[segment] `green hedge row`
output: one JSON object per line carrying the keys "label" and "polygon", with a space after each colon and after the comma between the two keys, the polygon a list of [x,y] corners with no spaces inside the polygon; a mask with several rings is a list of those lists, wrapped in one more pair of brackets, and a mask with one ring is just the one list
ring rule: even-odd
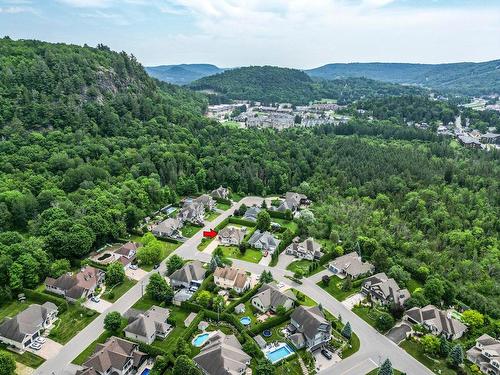
{"label": "green hedge row", "polygon": [[101,270],[106,272],[107,270],[107,266],[102,264],[98,263],[95,261],[91,259],[86,259],[85,262],[89,265],[95,268],[97,268]]}
{"label": "green hedge row", "polygon": [[227,218],[225,219],[216,226],[215,226],[214,230],[218,232],[219,231],[225,227],[229,222],[229,218]]}
{"label": "green hedge row", "polygon": [[237,224],[249,227],[255,227],[256,225],[256,223],[254,222],[239,218],[233,216],[228,218],[229,219],[229,223]]}
{"label": "green hedge row", "polygon": [[38,303],[42,304],[46,302],[51,302],[55,304],[58,308],[60,314],[67,310],[68,306],[68,302],[64,299],[50,294],[44,293],[29,289],[24,289],[23,292],[28,299]]}
{"label": "green hedge row", "polygon": [[157,240],[170,243],[177,244],[181,243],[181,242],[172,238],[164,237],[157,237]]}
{"label": "green hedge row", "polygon": [[290,319],[290,315],[292,314],[293,310],[294,309],[289,309],[284,315],[271,318],[257,325],[256,325],[249,330],[250,335],[254,336],[266,329],[269,329],[281,324]]}
{"label": "green hedge row", "polygon": [[268,210],[269,214],[271,218],[277,218],[287,220],[292,220],[293,218],[292,212],[289,210],[285,210],[287,211],[283,212],[272,210]]}
{"label": "green hedge row", "polygon": [[331,251],[329,252],[325,252],[325,254],[319,259],[319,263],[320,265],[324,265],[327,263],[329,263],[329,261],[335,258],[335,251]]}
{"label": "green hedge row", "polygon": [[229,313],[233,312],[235,307],[241,303],[245,303],[254,295],[255,295],[262,285],[263,284],[259,283],[251,289],[246,292],[242,297],[237,300],[236,300],[231,303],[226,307],[225,312]]}
{"label": "green hedge row", "polygon": [[200,311],[196,317],[191,323],[188,328],[184,331],[180,339],[184,339],[187,343],[188,342],[191,336],[197,331],[199,323],[203,320],[205,316],[205,312],[204,311]]}
{"label": "green hedge row", "polygon": [[214,200],[218,203],[226,204],[231,205],[232,203],[233,202],[229,199],[226,199],[217,197],[213,197]]}

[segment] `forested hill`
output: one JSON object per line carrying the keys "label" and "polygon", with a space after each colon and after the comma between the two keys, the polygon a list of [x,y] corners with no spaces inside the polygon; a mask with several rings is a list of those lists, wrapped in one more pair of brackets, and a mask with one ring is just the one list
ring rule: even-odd
{"label": "forested hill", "polygon": [[490,62],[474,63],[428,64],[382,63],[366,63],[328,64],[305,72],[313,77],[332,80],[333,79],[351,77],[363,77],[396,83],[411,84],[417,84],[434,89],[445,90],[461,94],[470,95],[490,94],[495,93],[500,95],[500,60],[488,61]]}
{"label": "forested hill", "polygon": [[152,67],[145,67],[146,71],[153,77],[166,82],[179,85],[185,85],[190,83],[195,80],[211,75],[223,72],[226,69],[223,69],[211,64],[182,64],[178,65],[164,65]]}
{"label": "forested hill", "polygon": [[241,194],[280,194],[293,189],[307,194],[315,203],[313,212],[298,221],[301,236],[342,242],[342,251],[348,252],[360,246],[364,255],[377,265],[377,270],[398,274],[403,281],[416,280],[423,289],[412,298],[413,305],[462,303],[498,318],[500,314],[499,251],[500,156],[494,152],[483,152],[458,148],[432,133],[398,125],[384,109],[382,121],[357,119],[346,125],[334,127],[294,128],[281,132],[227,127],[200,115],[207,101],[202,96],[175,86],[161,84],[148,77],[133,57],[109,51],[106,47],[92,48],[3,39],[0,46],[0,304],[7,302],[26,288],[36,288],[52,271],[50,266],[55,259],[68,258],[75,267],[93,250],[125,236],[145,217],[166,204],[178,202],[180,196],[194,196],[223,185]]}
{"label": "forested hill", "polygon": [[338,100],[341,104],[353,101],[361,98],[391,95],[412,94],[423,94],[425,90],[361,78],[340,79],[331,81],[321,81],[315,82],[306,74],[300,70],[267,66],[253,66],[230,70],[211,76],[205,77],[192,83],[188,86],[195,90],[204,91],[209,94],[210,100],[214,103],[237,99],[244,100],[260,101],[265,103],[284,102],[295,104],[306,104],[312,101],[326,98]]}

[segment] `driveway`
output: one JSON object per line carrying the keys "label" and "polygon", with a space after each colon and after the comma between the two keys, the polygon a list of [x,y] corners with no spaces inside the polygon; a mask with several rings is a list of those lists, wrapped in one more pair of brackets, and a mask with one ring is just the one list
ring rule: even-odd
{"label": "driveway", "polygon": [[266,257],[262,257],[258,264],[262,266],[269,266],[270,263],[272,259],[272,257],[270,254]]}
{"label": "driveway", "polygon": [[16,366],[15,373],[17,375],[29,375],[33,374],[35,370],[32,368],[23,364],[16,362]]}
{"label": "driveway", "polygon": [[324,371],[326,370],[335,364],[341,361],[341,359],[338,355],[338,354],[330,352],[332,354],[332,358],[330,361],[321,354],[321,350],[316,350],[313,354],[313,356],[315,360],[315,367],[318,372],[320,371]]}
{"label": "driveway", "polygon": [[401,325],[393,327],[386,335],[387,338],[399,345],[399,343],[406,339],[408,333],[411,332],[412,328],[407,324],[406,323],[402,323]]}
{"label": "driveway", "polygon": [[206,247],[203,251],[203,252],[208,254],[212,254],[219,245],[220,244],[219,240],[215,239],[213,239]]}
{"label": "driveway", "polygon": [[134,280],[139,281],[145,277],[148,273],[145,271],[139,268],[137,270],[133,270],[128,268],[125,271],[125,275],[131,279]]}
{"label": "driveway", "polygon": [[342,302],[343,305],[350,310],[352,310],[353,307],[358,304],[365,299],[365,296],[361,293],[357,293],[349,297],[343,301]]}
{"label": "driveway", "polygon": [[102,299],[97,303],[89,299],[84,304],[84,306],[97,312],[102,313],[107,310],[107,309],[113,305],[111,302],[106,301]]}
{"label": "driveway", "polygon": [[279,256],[277,265],[276,266],[277,268],[286,269],[288,265],[298,259],[291,255],[285,254],[285,251],[283,251]]}
{"label": "driveway", "polygon": [[26,350],[41,357],[45,359],[50,359],[54,357],[58,354],[61,349],[63,345],[48,338],[45,339],[47,340],[43,345],[42,343],[42,347],[40,350],[36,350],[29,348]]}

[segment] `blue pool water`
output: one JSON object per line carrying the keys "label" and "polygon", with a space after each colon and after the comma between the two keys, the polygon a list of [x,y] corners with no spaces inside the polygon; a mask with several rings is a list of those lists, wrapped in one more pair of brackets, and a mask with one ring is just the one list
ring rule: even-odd
{"label": "blue pool water", "polygon": [[293,353],[293,351],[288,345],[284,345],[286,346],[283,346],[278,349],[266,353],[266,357],[274,364],[287,357]]}
{"label": "blue pool water", "polygon": [[192,342],[195,347],[201,347],[206,341],[209,337],[209,335],[208,333],[204,333],[195,337]]}
{"label": "blue pool water", "polygon": [[142,375],[149,375],[150,371],[149,367],[148,369],[147,367],[146,370],[145,368],[141,374]]}
{"label": "blue pool water", "polygon": [[243,317],[240,319],[241,325],[242,323],[245,327],[246,326],[250,325],[251,321],[250,317],[245,316],[247,317]]}

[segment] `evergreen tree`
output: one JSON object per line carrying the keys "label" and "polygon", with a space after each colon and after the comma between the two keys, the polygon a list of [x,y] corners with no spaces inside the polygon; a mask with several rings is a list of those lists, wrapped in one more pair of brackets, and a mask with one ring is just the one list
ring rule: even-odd
{"label": "evergreen tree", "polygon": [[464,357],[462,346],[460,344],[456,344],[451,350],[449,354],[449,360],[450,364],[454,367],[458,367],[459,366],[463,363]]}
{"label": "evergreen tree", "polygon": [[342,336],[350,340],[352,335],[352,330],[351,326],[349,322],[347,322],[344,326],[341,332]]}
{"label": "evergreen tree", "polygon": [[378,375],[392,375],[394,374],[391,361],[387,358],[383,363],[378,372]]}

